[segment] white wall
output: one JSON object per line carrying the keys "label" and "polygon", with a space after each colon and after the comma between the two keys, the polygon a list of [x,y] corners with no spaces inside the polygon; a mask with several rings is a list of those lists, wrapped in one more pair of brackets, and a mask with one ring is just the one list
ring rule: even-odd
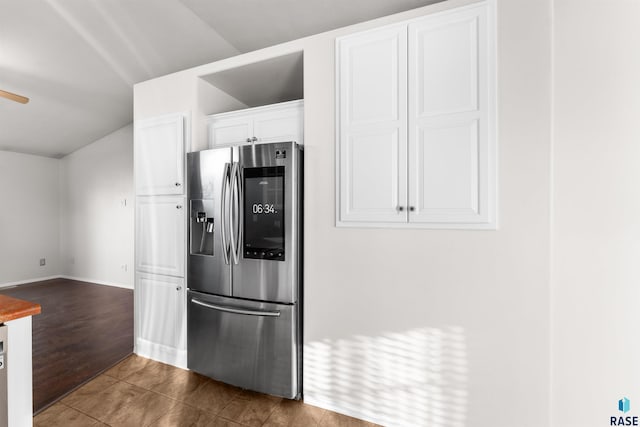
{"label": "white wall", "polygon": [[77,151],[60,160],[61,218],[60,226],[61,242],[60,246],[62,275],[98,283],[103,283],[132,288],[134,271],[134,210],[133,187],[133,126],[128,125]]}
{"label": "white wall", "polygon": [[[60,271],[59,258],[59,192],[58,185],[59,169],[58,160],[44,157],[0,151],[0,286],[58,275]],[[46,259],[46,265],[42,267],[38,264],[41,257]]]}
{"label": "white wall", "polygon": [[498,2],[499,41],[499,231],[394,230],[339,229],[334,226],[335,199],[334,168],[334,47],[332,38],[319,38],[305,48],[305,225],[305,400],[390,425],[470,426],[545,426],[549,419],[549,270],[550,26],[548,2],[511,0]]}
{"label": "white wall", "polygon": [[[385,424],[444,426],[546,426],[550,420],[550,310],[549,306],[550,246],[550,187],[551,1],[498,0],[500,230],[479,231],[339,229],[335,227],[335,155],[334,40],[338,36],[472,2],[452,0],[442,3],[250,53],[136,85],[133,92],[136,119],[181,110],[195,111],[194,126],[201,126],[201,95],[193,82],[198,76],[304,49],[305,141],[305,259],[304,394],[307,402]],[[206,146],[201,128],[195,128],[194,148]]]}
{"label": "white wall", "polygon": [[617,401],[623,397],[631,399],[631,412],[624,415],[640,416],[640,342],[637,337],[640,317],[640,54],[639,2],[630,0],[555,0],[555,79],[554,199],[554,244],[552,287],[553,291],[553,426],[566,427],[609,426],[611,416],[622,415],[617,409]]}

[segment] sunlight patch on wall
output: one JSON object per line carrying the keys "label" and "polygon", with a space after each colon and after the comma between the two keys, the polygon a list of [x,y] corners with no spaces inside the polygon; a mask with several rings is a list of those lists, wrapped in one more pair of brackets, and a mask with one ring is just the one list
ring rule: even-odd
{"label": "sunlight patch on wall", "polygon": [[304,398],[305,402],[389,426],[420,426],[447,427],[465,426],[468,397],[468,367],[466,343],[463,327],[429,328],[425,327],[400,332],[386,333],[380,336],[367,336],[357,335],[347,339],[314,341],[306,344],[304,348]]}

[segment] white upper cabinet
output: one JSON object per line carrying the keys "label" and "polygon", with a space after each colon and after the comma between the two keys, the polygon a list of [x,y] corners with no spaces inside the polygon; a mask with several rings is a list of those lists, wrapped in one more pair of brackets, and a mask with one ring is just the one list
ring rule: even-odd
{"label": "white upper cabinet", "polygon": [[137,199],[136,210],[136,271],[180,277],[184,277],[184,263],[186,246],[185,233],[186,222],[184,200],[183,196],[167,196],[163,197],[141,197]]}
{"label": "white upper cabinet", "polygon": [[299,144],[303,144],[303,105],[302,101],[294,101],[293,104],[289,103],[285,106],[280,106],[272,109],[268,108],[254,116],[253,127],[253,136],[256,138],[255,143],[294,141]]}
{"label": "white upper cabinet", "polygon": [[338,42],[339,62],[339,90],[340,182],[340,219],[344,221],[367,221],[406,222],[407,186],[406,177],[407,153],[407,36],[405,26],[399,26],[342,39]]}
{"label": "white upper cabinet", "polygon": [[135,124],[135,137],[134,148],[136,195],[161,195],[184,194],[184,164],[185,142],[185,114],[177,113],[148,119],[138,120]]}
{"label": "white upper cabinet", "polygon": [[415,228],[447,228],[496,229],[495,42],[492,2],[483,2],[431,15],[404,23],[342,38],[337,41],[338,67],[337,97],[339,162],[337,224],[347,226],[395,226]]}
{"label": "white upper cabinet", "polygon": [[209,116],[208,123],[209,146],[214,147],[285,141],[294,141],[299,144],[303,144],[303,100],[296,100],[282,103],[219,114]]}
{"label": "white upper cabinet", "polygon": [[216,118],[212,115],[209,124],[209,147],[215,147],[230,145],[240,145],[250,143],[253,135],[253,118],[242,114],[241,116]]}

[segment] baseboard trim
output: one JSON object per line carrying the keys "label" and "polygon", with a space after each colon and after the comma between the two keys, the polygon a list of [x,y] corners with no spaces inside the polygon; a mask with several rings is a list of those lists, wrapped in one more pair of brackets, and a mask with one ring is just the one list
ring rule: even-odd
{"label": "baseboard trim", "polygon": [[37,282],[55,279],[64,279],[80,281],[100,285],[109,286],[128,289],[132,290],[135,288],[131,285],[127,285],[119,283],[98,280],[65,275],[55,275],[51,276],[43,277],[29,279],[18,281],[4,283],[0,284],[0,288],[4,288]]}
{"label": "baseboard trim", "polygon": [[349,408],[347,408],[333,402],[329,402],[319,399],[315,399],[311,396],[305,394],[303,398],[304,403],[324,409],[328,410],[369,422],[380,425],[390,425],[388,419],[377,418],[359,411],[355,411]]}
{"label": "baseboard trim", "polygon": [[139,337],[134,348],[134,353],[140,356],[154,360],[184,369],[187,369],[187,354],[186,350],[180,350],[159,344],[150,342]]}
{"label": "baseboard trim", "polygon": [[48,280],[60,278],[62,276],[58,275],[53,275],[55,276],[51,276],[35,278],[17,281],[4,283],[0,284],[0,288],[15,286],[30,283]]}
{"label": "baseboard trim", "polygon": [[57,278],[60,278],[79,281],[91,283],[93,284],[109,286],[128,289],[134,290],[133,286],[119,283],[97,280],[88,278],[84,278],[72,276],[65,275],[61,275]]}

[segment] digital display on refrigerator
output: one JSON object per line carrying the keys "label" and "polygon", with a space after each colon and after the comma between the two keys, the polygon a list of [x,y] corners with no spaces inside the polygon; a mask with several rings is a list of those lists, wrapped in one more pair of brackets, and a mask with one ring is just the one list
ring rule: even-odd
{"label": "digital display on refrigerator", "polygon": [[285,188],[284,175],[285,169],[283,165],[274,167],[244,168],[243,172],[244,182],[244,246],[243,250],[244,258],[264,259],[285,261],[284,208],[284,192]]}

